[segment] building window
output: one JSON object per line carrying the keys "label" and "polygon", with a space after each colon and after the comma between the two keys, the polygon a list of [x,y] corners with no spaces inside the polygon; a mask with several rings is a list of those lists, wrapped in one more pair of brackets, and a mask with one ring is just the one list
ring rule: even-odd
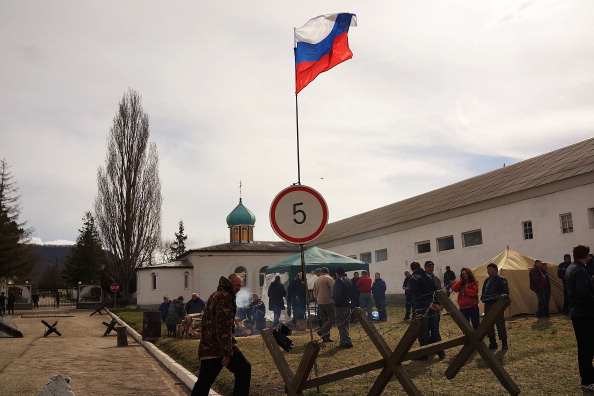
{"label": "building window", "polygon": [[588,214],[589,228],[594,228],[594,208],[589,208],[588,210]]}
{"label": "building window", "polygon": [[151,273],[151,288],[152,290],[156,290],[157,288],[157,276],[155,272]]}
{"label": "building window", "polygon": [[245,267],[240,266],[236,268],[234,272],[235,274],[242,278],[243,282],[243,287],[247,287],[247,271]]}
{"label": "building window", "polygon": [[375,252],[376,262],[387,261],[388,258],[387,249],[382,249],[380,250],[376,250]]}
{"label": "building window", "polygon": [[569,233],[573,232],[573,228],[572,213],[565,213],[567,214],[562,214],[561,213],[560,218],[562,233]]}
{"label": "building window", "polygon": [[523,235],[525,240],[529,239],[533,239],[533,234],[532,221],[524,221],[523,223],[522,221]]}
{"label": "building window", "polygon": [[438,252],[440,252],[454,249],[454,239],[452,235],[444,237],[437,238],[437,246]]}
{"label": "building window", "polygon": [[189,272],[187,271],[185,272],[184,273],[184,289],[187,290],[189,289]]}
{"label": "building window", "polygon": [[483,244],[482,238],[482,234],[481,230],[476,230],[468,232],[462,234],[463,238],[464,247],[469,247]]}
{"label": "building window", "polygon": [[423,253],[427,253],[431,251],[430,242],[431,241],[421,241],[423,242],[419,242],[415,243],[416,248],[416,252],[420,254]]}
{"label": "building window", "polygon": [[259,271],[259,283],[260,287],[262,287],[264,286],[265,278],[265,272],[268,267],[269,266],[263,266]]}
{"label": "building window", "polygon": [[241,241],[242,243],[250,241],[248,239],[248,228],[244,226],[242,226],[241,229]]}
{"label": "building window", "polygon": [[360,261],[366,262],[367,263],[371,263],[371,252],[360,253]]}

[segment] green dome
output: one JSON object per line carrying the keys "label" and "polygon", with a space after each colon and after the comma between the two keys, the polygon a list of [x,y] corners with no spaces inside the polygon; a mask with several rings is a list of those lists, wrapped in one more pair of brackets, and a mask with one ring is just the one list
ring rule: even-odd
{"label": "green dome", "polygon": [[256,219],[254,214],[242,204],[242,200],[240,197],[239,203],[236,207],[227,217],[226,221],[228,226],[237,225],[249,225],[254,226]]}

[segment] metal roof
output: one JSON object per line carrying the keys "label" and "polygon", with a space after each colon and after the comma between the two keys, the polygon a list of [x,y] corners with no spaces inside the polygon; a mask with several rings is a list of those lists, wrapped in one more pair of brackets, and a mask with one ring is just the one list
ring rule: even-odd
{"label": "metal roof", "polygon": [[[328,224],[321,236],[314,243],[319,244],[386,227],[481,202],[490,200],[588,173],[594,173],[594,137],[593,138],[492,171],[401,201]],[[594,174],[591,181],[594,182]]]}

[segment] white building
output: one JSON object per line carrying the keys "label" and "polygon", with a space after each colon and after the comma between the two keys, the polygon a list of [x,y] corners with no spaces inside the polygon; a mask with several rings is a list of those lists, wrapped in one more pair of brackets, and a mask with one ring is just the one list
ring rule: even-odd
{"label": "white building", "polygon": [[[436,263],[436,274],[441,276],[447,264],[457,273],[462,266],[475,267],[494,257],[507,247],[529,256],[537,257],[549,262],[562,262],[564,253],[570,253],[573,246],[579,243],[594,245],[594,138],[468,179],[427,193],[329,224],[321,236],[314,241],[316,246],[370,263],[370,272],[380,272],[388,287],[387,294],[401,294],[404,274],[411,262],[431,260]],[[230,243],[191,250],[181,256],[182,262],[138,269],[138,304],[142,306],[159,304],[163,294],[176,297],[182,293],[187,299],[194,290],[205,299],[217,286],[219,277],[235,272],[242,273],[249,288],[257,293],[263,281],[261,273],[266,266],[272,265],[298,252],[297,245],[280,242],[253,242],[254,215],[244,207],[241,202],[227,218],[230,234]],[[185,292],[173,292],[169,287]]]}
{"label": "white building", "polygon": [[329,224],[321,236],[315,241],[317,246],[370,263],[370,272],[380,272],[387,285],[389,294],[402,294],[403,273],[412,261],[424,262],[429,259],[436,264],[436,274],[441,276],[448,265],[457,275],[462,266],[473,268],[496,256],[507,247],[532,257],[537,257],[549,262],[562,262],[564,253],[570,253],[574,244],[585,243],[594,246],[594,138],[447,186],[427,193]]}

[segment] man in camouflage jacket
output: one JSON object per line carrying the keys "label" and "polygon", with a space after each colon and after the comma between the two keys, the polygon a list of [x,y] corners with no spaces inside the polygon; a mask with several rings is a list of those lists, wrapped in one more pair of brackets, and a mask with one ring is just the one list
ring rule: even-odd
{"label": "man in camouflage jacket", "polygon": [[234,318],[236,310],[235,296],[242,286],[242,279],[234,273],[227,278],[221,277],[216,291],[208,298],[202,320],[201,338],[198,351],[198,356],[200,360],[200,369],[197,381],[192,391],[192,396],[208,396],[210,388],[223,367],[234,373],[235,381],[233,396],[249,395],[251,375],[251,366],[240,350],[234,337]]}

